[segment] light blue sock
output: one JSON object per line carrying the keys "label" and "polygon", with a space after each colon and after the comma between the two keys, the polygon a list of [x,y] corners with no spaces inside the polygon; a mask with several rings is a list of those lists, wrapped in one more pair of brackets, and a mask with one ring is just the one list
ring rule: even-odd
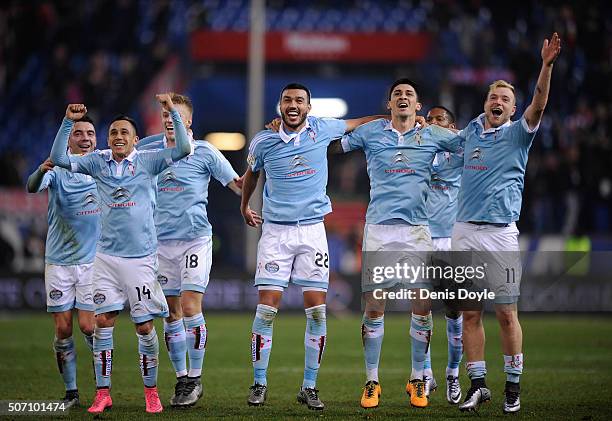
{"label": "light blue sock", "polygon": [[96,380],[96,384],[97,388],[109,388],[111,384],[112,363],[113,345],[113,331],[114,327],[110,327],[102,328],[96,327],[94,331],[93,347],[94,359],[94,365]]}
{"label": "light blue sock", "polygon": [[362,324],[362,341],[364,349],[366,376],[367,381],[374,381],[379,382],[378,370],[381,351],[384,334],[384,316],[371,319],[364,314]]}
{"label": "light blue sock", "polygon": [[58,368],[64,382],[66,390],[77,390],[76,375],[76,352],[73,337],[71,337],[63,339],[54,338],[53,346],[55,351]]}
{"label": "light blue sock", "polygon": [[504,371],[507,377],[506,380],[513,383],[519,383],[520,379],[520,375],[522,374],[524,361],[522,352],[521,354],[509,355],[504,355]]}
{"label": "light blue sock", "polygon": [[193,378],[202,376],[201,375],[207,340],[207,330],[204,318],[202,313],[199,313],[193,316],[184,317],[184,321],[186,333],[186,338],[187,350],[189,358],[189,369],[188,376]]}
{"label": "light blue sock", "polygon": [[186,358],[187,352],[186,333],[183,319],[179,319],[169,323],[164,320],[164,335],[166,347],[168,351],[169,357],[177,377],[187,376],[187,363]]}
{"label": "light blue sock", "polygon": [[454,377],[458,377],[459,371],[459,365],[461,361],[463,353],[462,330],[463,316],[461,315],[456,319],[451,319],[446,316],[446,326],[448,345],[448,355],[447,376],[451,375]]}
{"label": "light blue sock", "polygon": [[146,387],[152,387],[156,386],[158,369],[158,359],[159,347],[158,338],[154,327],[148,334],[142,335],[137,333],[138,341],[138,348],[140,359],[140,365],[143,382]]}
{"label": "light blue sock", "polygon": [[411,346],[412,370],[410,380],[417,379],[423,379],[426,355],[429,347],[429,343],[432,332],[432,328],[433,324],[431,312],[425,316],[418,315],[413,313],[411,319],[411,326],[410,330],[411,340]]}
{"label": "light blue sock", "polygon": [[270,354],[272,346],[273,326],[274,319],[278,311],[276,308],[262,304],[258,304],[252,327],[252,335],[251,348],[252,360],[254,371],[254,384],[267,385],[267,379],[266,377]]}
{"label": "light blue sock", "polygon": [[305,309],[306,316],[305,343],[305,359],[304,376],[302,388],[315,388],[317,377],[326,343],[326,305],[324,304]]}
{"label": "light blue sock", "polygon": [[468,376],[471,380],[480,379],[484,379],[487,373],[486,366],[486,361],[475,361],[473,362],[466,362],[466,368]]}

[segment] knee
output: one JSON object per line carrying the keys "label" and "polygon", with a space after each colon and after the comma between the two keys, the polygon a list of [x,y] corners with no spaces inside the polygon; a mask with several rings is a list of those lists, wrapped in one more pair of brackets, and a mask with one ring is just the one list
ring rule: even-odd
{"label": "knee", "polygon": [[495,312],[501,328],[504,329],[510,329],[516,327],[518,324],[518,319],[517,315],[515,311],[503,310],[499,310]]}
{"label": "knee", "polygon": [[80,321],[79,323],[79,327],[82,333],[87,336],[91,336],[92,335],[94,331],[94,327],[93,323],[86,322]]}
{"label": "knee", "polygon": [[464,329],[478,328],[482,326],[482,316],[481,312],[465,311],[463,314],[463,325]]}
{"label": "knee", "polygon": [[55,333],[57,338],[60,339],[64,339],[69,338],[72,334],[72,325],[71,321],[61,320],[57,320],[56,322],[55,329]]}
{"label": "knee", "polygon": [[115,318],[118,313],[117,312],[114,312],[110,313],[105,313],[95,316],[95,326],[101,328],[113,327],[114,326]]}
{"label": "knee", "polygon": [[154,326],[152,321],[148,321],[140,324],[136,324],[136,330],[139,335],[146,335],[150,333],[153,330]]}
{"label": "knee", "polygon": [[365,314],[365,317],[371,320],[380,318],[384,316],[384,311],[374,310],[366,310],[364,314]]}
{"label": "knee", "polygon": [[169,316],[165,320],[169,323],[179,320],[183,317],[183,313],[181,308],[179,306],[175,307],[170,307],[169,310]]}
{"label": "knee", "polygon": [[189,317],[189,316],[193,316],[202,312],[201,296],[195,296],[190,294],[183,297],[181,297],[181,305],[182,315]]}

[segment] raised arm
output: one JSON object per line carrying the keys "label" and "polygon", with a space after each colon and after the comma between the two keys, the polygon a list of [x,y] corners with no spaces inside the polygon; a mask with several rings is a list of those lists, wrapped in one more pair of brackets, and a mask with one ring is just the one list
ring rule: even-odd
{"label": "raised arm", "polygon": [[30,193],[35,193],[39,191],[42,182],[45,174],[49,171],[55,166],[49,158],[43,162],[28,178],[27,183],[27,191]]}
{"label": "raised arm", "polygon": [[249,201],[257,185],[259,176],[259,172],[253,172],[249,165],[242,179],[242,188],[241,207],[240,209],[246,224],[252,227],[257,227],[262,221],[261,217],[249,207]]}
{"label": "raised arm", "polygon": [[372,116],[367,116],[359,118],[353,119],[349,119],[345,120],[346,124],[346,134],[352,131],[359,126],[374,120],[383,118],[390,119],[390,115],[374,115]]}
{"label": "raised arm", "polygon": [[[152,135],[138,140],[136,147],[139,150],[153,149],[155,145],[154,144],[163,140],[164,139],[164,135],[165,134],[162,133],[158,134]],[[163,148],[163,144],[162,143],[159,149]]]}
{"label": "raised arm", "polygon": [[172,151],[171,156],[172,160],[176,162],[185,157],[191,152],[191,147],[188,134],[178,111],[176,110],[169,94],[165,93],[156,95],[156,97],[162,106],[166,111],[170,112],[176,134],[176,144]]}
{"label": "raised arm", "polygon": [[69,104],[66,110],[65,118],[64,118],[56,136],[51,150],[50,159],[56,165],[71,170],[71,165],[67,152],[68,144],[68,140],[75,121],[81,119],[87,112],[87,108],[82,104]]}
{"label": "raised arm", "polygon": [[559,35],[555,32],[552,36],[550,41],[547,39],[544,40],[541,52],[542,64],[532,101],[525,111],[524,116],[530,129],[535,129],[538,125],[540,121],[547,103],[550,87],[550,82],[552,73],[553,65],[561,50],[561,43]]}

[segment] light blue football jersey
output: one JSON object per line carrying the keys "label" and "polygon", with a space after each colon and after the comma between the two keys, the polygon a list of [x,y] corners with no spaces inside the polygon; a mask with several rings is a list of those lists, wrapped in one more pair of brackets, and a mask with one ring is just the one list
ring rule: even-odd
{"label": "light blue football jersey", "polygon": [[[99,252],[114,256],[130,258],[146,256],[157,252],[157,237],[154,223],[156,176],[169,166],[173,161],[173,149],[166,149],[140,152],[134,149],[130,155],[118,163],[113,159],[111,150],[96,151],[82,156],[67,157],[58,152],[65,149],[74,122],[65,118],[62,123],[51,152],[51,159],[59,165],[66,165],[65,159],[69,158],[70,171],[91,175],[96,182],[102,211],[101,222],[101,233],[97,248]],[[177,144],[188,145],[188,136],[177,110],[171,113],[177,136]]]}
{"label": "light blue football jersey", "polygon": [[464,166],[459,197],[459,208],[457,221],[466,222],[470,221],[508,224],[519,219],[521,207],[525,172],[530,148],[538,127],[530,130],[524,117],[519,120],[511,121],[495,129],[484,130],[484,113],[467,124],[460,134],[465,140]]}
{"label": "light blue football jersey", "polygon": [[342,147],[345,152],[358,149],[364,149],[367,163],[367,170],[370,180],[370,200],[366,215],[366,222],[373,224],[407,223],[413,225],[428,225],[428,217],[426,207],[426,201],[429,190],[429,181],[431,177],[431,165],[436,153],[442,151],[457,152],[461,150],[463,139],[448,130],[432,125],[422,129],[418,126],[402,134],[391,126],[391,121],[384,119],[379,119],[360,126],[342,139]]}
{"label": "light blue football jersey", "polygon": [[458,204],[457,199],[460,186],[463,163],[463,153],[438,152],[436,155],[432,164],[432,170],[430,184],[430,190],[427,199],[427,209],[431,234],[433,238],[451,237],[453,225],[455,223],[458,209]]}
{"label": "light blue football jersey", "polygon": [[73,265],[91,263],[95,260],[96,244],[100,235],[100,219],[101,211],[96,184],[92,177],[82,174],[76,174],[57,166],[45,173],[38,191],[48,190],[48,231],[46,240],[45,263],[59,265]]}
{"label": "light blue football jersey", "polygon": [[[155,214],[155,223],[157,231],[158,240],[190,240],[204,236],[212,236],[212,227],[207,218],[208,186],[212,176],[225,186],[239,176],[233,169],[231,165],[221,152],[207,141],[197,140],[192,143],[192,153],[188,156],[173,164],[159,175],[157,181],[157,206]],[[148,137],[142,140],[143,146],[139,145],[138,150],[151,150],[167,148],[164,135],[156,135],[151,137],[151,142]]]}
{"label": "light blue football jersey", "polygon": [[326,191],[328,178],[327,155],[327,148],[331,141],[341,137],[346,132],[346,122],[342,120],[309,116],[303,129],[298,133],[286,133],[282,125],[278,133],[271,130],[260,131],[252,140],[249,147],[248,163],[254,173],[264,168],[266,176],[263,195],[263,219],[269,222],[292,223],[312,223],[322,221],[325,215],[331,212],[331,203]]}

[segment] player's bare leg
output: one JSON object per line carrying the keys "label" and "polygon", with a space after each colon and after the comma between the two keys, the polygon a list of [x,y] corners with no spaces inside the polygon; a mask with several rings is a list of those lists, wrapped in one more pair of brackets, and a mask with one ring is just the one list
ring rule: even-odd
{"label": "player's bare leg", "polygon": [[502,349],[504,356],[504,371],[507,377],[504,391],[505,399],[503,406],[504,413],[513,413],[520,410],[520,377],[523,367],[522,340],[522,332],[518,317],[517,304],[499,304],[495,306],[496,316],[500,325],[500,332]]}
{"label": "player's bare leg", "polygon": [[481,403],[489,401],[491,397],[490,391],[486,386],[485,380],[486,372],[486,365],[484,359],[484,352],[485,336],[484,327],[482,321],[482,310],[468,310],[463,312],[463,336],[464,352],[466,356],[466,366],[469,377],[471,381],[471,386],[467,393],[465,401],[458,407],[462,411],[476,411]]}

